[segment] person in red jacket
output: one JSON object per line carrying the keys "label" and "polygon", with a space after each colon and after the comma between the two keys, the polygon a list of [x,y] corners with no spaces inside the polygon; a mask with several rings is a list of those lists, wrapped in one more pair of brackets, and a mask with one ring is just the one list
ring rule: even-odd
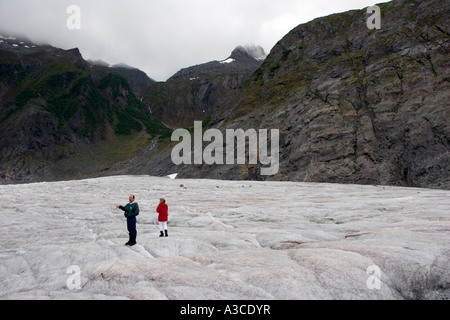
{"label": "person in red jacket", "polygon": [[160,237],[168,237],[168,230],[167,226],[168,218],[168,207],[165,199],[161,198],[160,203],[157,208],[156,211],[159,215],[158,219],[160,230]]}

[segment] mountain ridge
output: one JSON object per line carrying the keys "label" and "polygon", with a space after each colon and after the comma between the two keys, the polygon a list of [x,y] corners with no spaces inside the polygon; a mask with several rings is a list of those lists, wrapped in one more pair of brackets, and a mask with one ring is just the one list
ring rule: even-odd
{"label": "mountain ridge", "polygon": [[[237,46],[226,60],[213,61],[181,69],[166,81],[155,83],[149,86],[143,94],[143,101],[155,117],[173,129],[193,126],[194,120],[204,120],[211,116],[229,108],[239,97],[241,87],[262,64],[261,57],[265,55],[264,50],[257,46],[249,46],[248,50],[242,46]],[[260,58],[251,57],[256,53]]]}
{"label": "mountain ridge", "polygon": [[442,1],[393,1],[379,5],[382,13],[382,30],[369,30],[365,24],[370,15],[364,10],[354,10],[316,19],[295,28],[277,43],[263,63],[243,88],[244,94],[231,110],[211,118],[210,125],[223,131],[227,129],[280,129],[280,171],[276,176],[264,177],[259,175],[260,165],[222,166],[183,166],[178,169],[180,178],[198,178],[217,177],[225,179],[276,180],[393,185],[450,189],[450,146],[449,107],[449,62],[450,29],[448,21],[449,9]]}
{"label": "mountain ridge", "polygon": [[[126,79],[112,69],[98,66],[94,66],[85,61],[78,49],[63,50],[49,46],[29,45],[21,41],[16,44],[17,38],[3,36],[0,45],[0,174],[3,181],[25,181],[65,179],[71,176],[80,177],[97,173],[112,165],[114,161],[122,161],[136,152],[136,147],[149,139],[153,139],[159,136],[169,137],[170,130],[151,116],[149,111],[135,95]],[[124,149],[123,154],[118,154],[114,149],[118,147]],[[130,142],[122,142],[124,136],[129,137]]]}

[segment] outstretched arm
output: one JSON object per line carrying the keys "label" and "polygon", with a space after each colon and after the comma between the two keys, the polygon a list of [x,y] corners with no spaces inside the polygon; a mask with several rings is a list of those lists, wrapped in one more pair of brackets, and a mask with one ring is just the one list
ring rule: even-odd
{"label": "outstretched arm", "polygon": [[125,212],[128,213],[128,210],[124,207],[120,205],[116,205],[116,208],[120,209]]}

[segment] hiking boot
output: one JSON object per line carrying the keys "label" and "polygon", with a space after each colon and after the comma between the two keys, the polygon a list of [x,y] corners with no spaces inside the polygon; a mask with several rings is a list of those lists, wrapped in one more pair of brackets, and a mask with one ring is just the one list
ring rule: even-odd
{"label": "hiking boot", "polygon": [[165,230],[165,237],[168,237],[168,232],[169,231]]}
{"label": "hiking boot", "polygon": [[137,243],[135,238],[131,238],[131,239],[127,245],[131,247],[132,246],[136,245]]}
{"label": "hiking boot", "polygon": [[164,234],[161,230],[159,238],[160,237],[164,237]]}

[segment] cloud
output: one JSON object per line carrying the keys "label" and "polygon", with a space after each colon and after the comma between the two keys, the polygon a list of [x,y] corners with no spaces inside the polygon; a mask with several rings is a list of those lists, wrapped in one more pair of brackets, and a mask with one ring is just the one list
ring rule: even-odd
{"label": "cloud", "polygon": [[[224,1],[212,0],[27,0],[0,0],[0,30],[27,35],[32,41],[43,42],[65,49],[78,47],[86,59],[103,60],[112,64],[123,63],[140,68],[155,80],[165,80],[181,68],[213,60],[225,59],[237,45],[259,44],[268,52],[285,35],[296,26],[321,16],[353,9],[361,9],[374,4],[373,0],[352,0],[338,1],[318,0],[312,1],[290,0],[230,0]],[[67,8],[73,4],[80,8],[81,30],[71,30],[67,28]]]}

